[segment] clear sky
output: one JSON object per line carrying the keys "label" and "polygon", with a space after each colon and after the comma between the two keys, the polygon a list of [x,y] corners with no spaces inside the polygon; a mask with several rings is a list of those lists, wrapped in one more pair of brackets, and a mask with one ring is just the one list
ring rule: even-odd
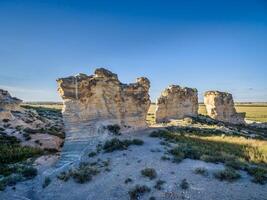
{"label": "clear sky", "polygon": [[135,77],[146,76],[151,80],[151,95],[153,102],[163,89],[171,84],[178,84],[182,86],[194,87],[199,90],[200,102],[204,91],[209,90],[218,90],[232,92],[236,101],[267,101],[267,0],[180,0],[173,1],[141,0],[123,1],[108,0],[104,1],[98,0],[85,1],[75,0],[36,0],[28,1],[0,0],[0,88],[8,89],[12,94],[26,101],[59,101],[56,82],[57,78],[76,74],[80,72],[91,75],[96,67],[105,67],[118,74],[121,81],[127,83],[135,81]]}

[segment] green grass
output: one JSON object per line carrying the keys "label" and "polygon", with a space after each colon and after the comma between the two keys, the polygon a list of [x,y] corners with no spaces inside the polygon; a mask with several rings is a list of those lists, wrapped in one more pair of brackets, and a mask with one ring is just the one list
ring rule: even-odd
{"label": "green grass", "polygon": [[114,139],[109,140],[104,143],[103,148],[104,152],[111,152],[119,150],[124,150],[129,149],[127,148],[131,145],[143,145],[144,142],[143,141],[139,139],[127,140],[120,140],[116,138],[112,138]]}
{"label": "green grass", "polygon": [[207,136],[203,135],[198,135],[197,133],[183,134],[178,133],[180,132],[162,131],[158,131],[151,134],[152,137],[158,137],[163,138],[167,141],[176,143],[176,147],[172,148],[169,152],[174,156],[181,158],[202,159],[209,162],[209,158],[213,162],[224,162],[231,160],[242,160],[248,162],[262,164],[267,164],[267,141],[258,140],[254,139],[247,139],[242,137],[232,136],[225,136],[213,135],[207,134]]}
{"label": "green grass", "polygon": [[19,142],[20,141],[15,138],[16,137],[0,135],[0,163],[3,164],[7,164],[14,163],[26,160],[27,159],[33,157],[35,157],[42,154],[44,152],[40,149],[29,147],[25,146],[25,147],[20,146]]}
{"label": "green grass", "polygon": [[[233,169],[244,170],[248,172],[252,176],[254,182],[262,184],[266,183],[267,177],[267,141],[254,139],[249,139],[242,137],[238,136],[222,135],[224,136],[216,135],[211,135],[209,132],[206,136],[204,133],[200,134],[195,133],[185,134],[178,131],[159,131],[151,133],[150,137],[158,137],[163,139],[167,142],[172,142],[174,147],[169,147],[168,153],[173,156],[173,162],[180,162],[184,159],[187,158],[206,161],[207,162],[220,163],[224,163],[226,167]],[[259,166],[254,169],[251,165]]]}
{"label": "green grass", "polygon": [[233,169],[231,168],[226,168],[226,169],[218,171],[213,174],[215,178],[220,180],[221,181],[225,181],[232,182],[240,178],[242,176]]}

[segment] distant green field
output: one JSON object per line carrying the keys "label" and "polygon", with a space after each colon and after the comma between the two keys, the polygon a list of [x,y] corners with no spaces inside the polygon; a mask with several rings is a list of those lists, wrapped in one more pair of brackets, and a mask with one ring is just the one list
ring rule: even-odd
{"label": "distant green field", "polygon": [[[263,122],[267,122],[267,105],[265,104],[238,104],[234,107],[236,107],[237,112],[246,112],[246,119],[254,121]],[[202,104],[200,104],[199,109],[199,113],[205,115],[206,115],[206,110],[204,105]]]}
{"label": "distant green field", "polygon": [[[236,107],[237,112],[246,112],[246,119],[259,122],[267,122],[267,105],[265,104],[237,104]],[[154,119],[155,119],[154,114],[156,108],[156,104],[152,104],[149,110],[149,113],[147,118],[148,122],[153,123]],[[199,113],[205,115],[206,115],[206,110],[204,104],[200,104],[199,109]]]}
{"label": "distant green field", "polygon": [[[258,103],[248,104],[250,103],[242,104],[238,103],[237,105],[236,103],[236,108],[237,112],[246,112],[246,119],[247,119],[260,122],[267,122],[267,104],[262,103]],[[62,104],[60,103],[26,103],[27,106],[27,104],[29,105],[39,107],[45,107],[58,109],[62,109]],[[147,119],[150,123],[153,123],[155,118],[154,113],[156,108],[155,104],[152,104],[149,110],[148,116]],[[200,104],[199,109],[199,113],[205,115],[206,115],[206,110],[204,104]]]}

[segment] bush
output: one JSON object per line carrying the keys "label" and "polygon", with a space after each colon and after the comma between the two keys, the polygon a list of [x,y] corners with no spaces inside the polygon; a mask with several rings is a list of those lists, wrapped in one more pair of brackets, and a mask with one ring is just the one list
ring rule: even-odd
{"label": "bush", "polygon": [[127,178],[124,183],[127,184],[132,182],[134,181],[130,178]]}
{"label": "bush", "polygon": [[189,184],[186,179],[185,180],[184,178],[180,184],[181,189],[185,190],[189,188]]}
{"label": "bush", "polygon": [[26,169],[25,167],[21,173],[25,178],[30,179],[36,176],[37,174],[37,169],[32,167],[26,167]]}
{"label": "bush", "polygon": [[208,172],[206,168],[198,167],[200,168],[195,168],[194,172],[195,174],[199,174],[205,176],[209,175],[208,174]]}
{"label": "bush", "polygon": [[156,170],[152,168],[146,168],[142,170],[141,169],[141,174],[145,177],[147,177],[151,179],[149,180],[155,179],[157,176]]}
{"label": "bush", "polygon": [[114,125],[109,125],[106,127],[109,131],[115,135],[120,135],[120,126],[116,124]]}
{"label": "bush", "polygon": [[99,170],[95,167],[88,164],[83,163],[78,167],[80,168],[75,169],[71,172],[71,176],[74,180],[75,182],[80,183],[84,183],[90,181],[92,181],[91,180],[93,176],[98,174],[99,172]]}
{"label": "bush", "polygon": [[91,152],[87,155],[90,157],[93,157],[97,155],[97,153],[95,152]]}
{"label": "bush", "polygon": [[65,182],[68,181],[71,176],[71,173],[69,172],[62,172],[56,177],[59,179]]}
{"label": "bush", "polygon": [[105,152],[112,152],[118,150],[125,150],[131,145],[142,145],[144,142],[143,141],[138,139],[128,140],[120,140],[116,138],[113,138],[113,139],[106,141],[103,147],[103,148]]}
{"label": "bush", "polygon": [[233,168],[227,168],[225,169],[214,173],[214,176],[215,178],[220,180],[221,181],[226,181],[231,182],[236,180],[240,178],[242,176],[236,172]]}
{"label": "bush", "polygon": [[130,196],[130,199],[132,200],[136,200],[140,199],[140,197],[146,193],[151,191],[151,189],[145,185],[141,186],[140,185],[136,185],[133,189],[128,192]]}
{"label": "bush", "polygon": [[248,175],[249,173],[252,177],[253,175],[253,177],[252,181],[256,183],[263,184],[265,184],[267,181],[267,170],[262,168],[256,167],[250,167],[252,168],[247,168]]}

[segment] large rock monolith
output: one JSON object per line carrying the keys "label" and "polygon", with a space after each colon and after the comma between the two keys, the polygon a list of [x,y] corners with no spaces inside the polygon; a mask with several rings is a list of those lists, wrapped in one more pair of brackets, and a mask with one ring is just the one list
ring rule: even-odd
{"label": "large rock monolith", "polygon": [[149,93],[150,83],[148,79],[143,77],[142,78],[138,78],[136,83],[128,84],[124,84],[119,81],[117,75],[103,68],[95,69],[95,74],[90,76],[83,74],[58,79],[57,81],[59,86],[58,90],[63,100],[64,105],[63,114],[64,119],[70,122],[100,122],[104,125],[118,125],[123,129],[130,129],[128,128],[138,129],[146,127],[146,118],[150,103]]}
{"label": "large rock monolith", "polygon": [[197,90],[192,88],[186,88],[188,87],[183,88],[179,86],[175,85],[171,85],[162,92],[160,97],[157,100],[156,117],[156,121],[157,123],[169,121],[171,119],[182,119],[186,117],[195,116],[198,114],[198,99]]}
{"label": "large rock monolith", "polygon": [[244,118],[246,113],[237,113],[235,108],[233,99],[232,94],[224,92],[216,91],[207,91],[204,96],[204,104],[205,104],[208,116],[216,120],[233,124],[244,124],[245,122]]}

